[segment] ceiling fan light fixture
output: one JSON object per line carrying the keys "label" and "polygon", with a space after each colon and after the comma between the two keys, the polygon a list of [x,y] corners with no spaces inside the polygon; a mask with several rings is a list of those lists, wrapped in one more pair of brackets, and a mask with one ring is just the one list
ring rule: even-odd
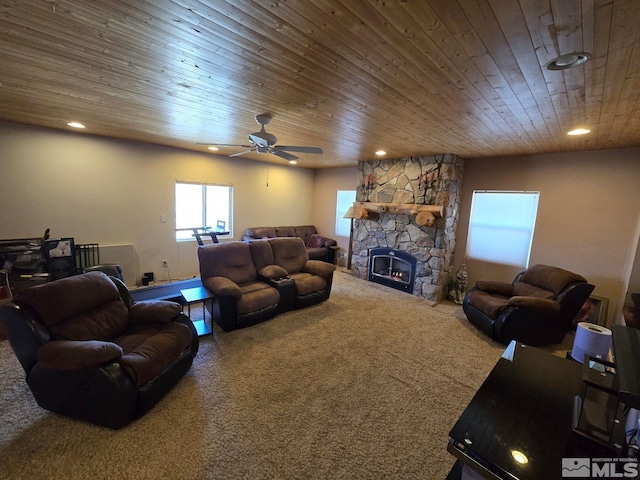
{"label": "ceiling fan light fixture", "polygon": [[575,136],[584,135],[590,133],[590,131],[589,129],[581,128],[577,128],[567,132],[568,135]]}
{"label": "ceiling fan light fixture", "polygon": [[266,114],[255,115],[256,120],[261,126],[260,131],[248,135],[249,144],[245,145],[231,144],[224,144],[218,143],[213,145],[210,143],[197,143],[200,145],[206,145],[211,151],[218,151],[217,145],[225,147],[240,147],[249,149],[243,151],[231,154],[229,157],[241,156],[253,152],[260,154],[272,154],[288,161],[294,165],[299,157],[288,152],[296,152],[308,154],[322,154],[323,150],[319,147],[303,146],[292,146],[276,145],[277,139],[275,136],[265,131],[265,125],[269,124],[271,120],[270,115]]}
{"label": "ceiling fan light fixture", "polygon": [[590,58],[590,54],[583,52],[575,52],[573,53],[565,54],[555,58],[546,64],[545,67],[549,70],[563,70],[575,67],[584,63]]}

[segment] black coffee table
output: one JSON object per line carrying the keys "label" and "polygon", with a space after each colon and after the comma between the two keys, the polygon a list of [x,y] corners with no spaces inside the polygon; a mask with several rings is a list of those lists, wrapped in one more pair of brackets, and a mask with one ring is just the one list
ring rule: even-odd
{"label": "black coffee table", "polygon": [[[563,458],[611,457],[612,453],[597,446],[575,434],[572,430],[574,398],[583,392],[582,365],[535,348],[512,342],[451,430],[447,450],[465,465],[486,478],[533,480],[562,478]],[[458,463],[448,478],[456,478],[454,471],[461,469]]]}

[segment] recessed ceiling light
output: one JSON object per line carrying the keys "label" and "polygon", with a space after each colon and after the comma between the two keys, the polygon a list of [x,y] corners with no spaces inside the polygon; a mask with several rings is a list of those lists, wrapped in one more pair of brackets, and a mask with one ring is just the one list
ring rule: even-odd
{"label": "recessed ceiling light", "polygon": [[386,151],[382,150],[379,150],[374,153],[379,156],[386,155]]}
{"label": "recessed ceiling light", "polygon": [[82,129],[86,127],[82,124],[78,122],[68,122],[67,125],[71,127],[76,128]]}
{"label": "recessed ceiling light", "polygon": [[589,54],[582,52],[576,52],[562,55],[552,60],[545,65],[546,68],[550,70],[562,70],[575,67],[585,62],[590,58]]}
{"label": "recessed ceiling light", "polygon": [[526,455],[523,453],[517,450],[511,450],[511,454],[515,461],[518,463],[523,465],[528,463],[528,459]]}
{"label": "recessed ceiling light", "polygon": [[290,160],[288,163],[292,165],[296,165],[298,162],[295,160]]}
{"label": "recessed ceiling light", "polygon": [[590,130],[588,129],[582,128],[578,128],[568,132],[567,131],[568,135],[576,136],[577,135],[584,135],[590,133]]}
{"label": "recessed ceiling light", "polygon": [[219,149],[219,148],[214,146],[211,146],[207,147],[209,150],[214,151],[218,151]]}

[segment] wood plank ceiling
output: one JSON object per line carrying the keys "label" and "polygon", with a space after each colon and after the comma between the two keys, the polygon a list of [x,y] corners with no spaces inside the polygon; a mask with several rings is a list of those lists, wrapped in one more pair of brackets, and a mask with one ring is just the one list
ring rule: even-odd
{"label": "wood plank ceiling", "polygon": [[[640,1],[634,0],[228,0],[72,0],[5,0],[0,3],[0,119],[66,130],[71,119],[86,124],[86,133],[205,151],[198,142],[217,144],[248,144],[247,135],[260,129],[253,116],[268,112],[273,118],[266,131],[277,136],[279,144],[323,147],[324,155],[300,154],[299,166],[314,168],[349,166],[375,158],[374,151],[385,149],[389,158],[452,152],[466,158],[640,146]],[[572,52],[589,52],[591,60],[571,70],[551,71],[543,68],[552,58]],[[251,153],[246,158],[277,163],[287,163],[276,155]],[[591,134],[575,138],[565,133],[576,127],[590,128]],[[245,150],[240,147],[221,147],[218,154],[228,155]]]}

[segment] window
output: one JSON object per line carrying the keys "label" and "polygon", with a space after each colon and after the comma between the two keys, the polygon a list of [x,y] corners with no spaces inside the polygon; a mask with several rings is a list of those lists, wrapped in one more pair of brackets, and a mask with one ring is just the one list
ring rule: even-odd
{"label": "window", "polygon": [[349,237],[351,228],[351,219],[343,218],[348,209],[352,206],[356,199],[356,190],[350,190],[344,191],[338,189],[337,194],[336,220],[335,231],[336,236],[342,236]]}
{"label": "window", "polygon": [[537,211],[539,192],[474,191],[473,195],[466,252],[467,257],[501,264],[528,267]]}
{"label": "window", "polygon": [[233,207],[233,187],[225,185],[212,185],[182,182],[176,182],[175,191],[176,225],[176,240],[189,240],[194,239],[192,230],[180,230],[207,227],[211,227],[215,230],[229,231],[228,237],[233,237],[232,211]]}

